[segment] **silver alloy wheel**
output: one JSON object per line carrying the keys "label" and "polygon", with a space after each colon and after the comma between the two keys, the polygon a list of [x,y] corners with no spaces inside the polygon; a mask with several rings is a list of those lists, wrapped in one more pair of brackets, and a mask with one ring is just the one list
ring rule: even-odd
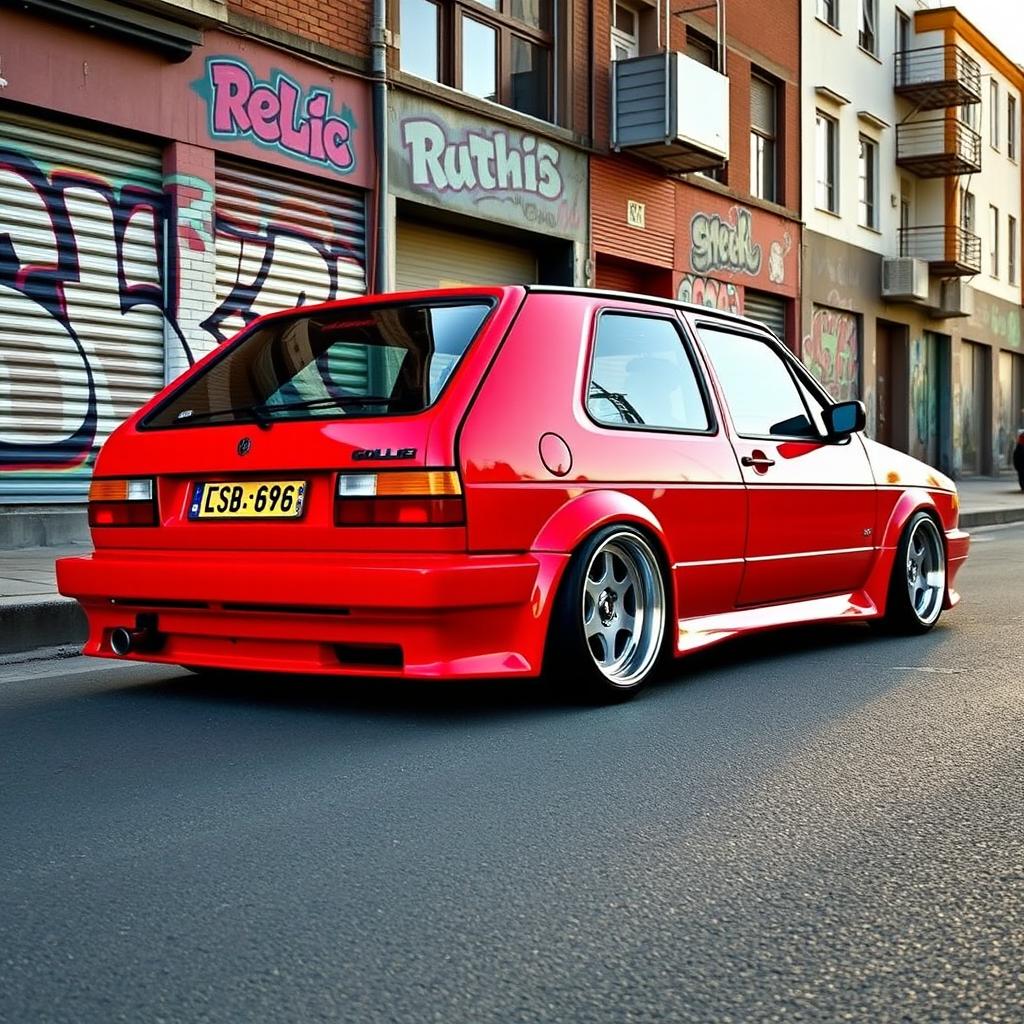
{"label": "silver alloy wheel", "polygon": [[596,667],[613,686],[628,687],[642,679],[650,669],[658,655],[663,633],[665,613],[664,586],[656,557],[647,543],[634,532],[620,532],[608,537],[594,553],[586,567],[581,607],[585,639]]}
{"label": "silver alloy wheel", "polygon": [[908,540],[906,570],[907,584],[911,607],[922,625],[929,625],[937,619],[941,611],[946,585],[944,546],[937,527],[931,518],[924,516],[915,524]]}

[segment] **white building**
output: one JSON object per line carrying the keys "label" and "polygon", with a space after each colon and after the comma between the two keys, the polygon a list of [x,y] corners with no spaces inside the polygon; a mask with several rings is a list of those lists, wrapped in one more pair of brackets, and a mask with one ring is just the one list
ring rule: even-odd
{"label": "white building", "polygon": [[992,473],[1007,465],[1016,426],[1024,426],[1024,351],[1021,346],[1021,107],[1024,73],[954,7],[929,9],[916,0],[804,0],[802,14],[802,186],[805,233],[803,272],[803,358],[835,393],[864,399],[874,435],[956,474]]}

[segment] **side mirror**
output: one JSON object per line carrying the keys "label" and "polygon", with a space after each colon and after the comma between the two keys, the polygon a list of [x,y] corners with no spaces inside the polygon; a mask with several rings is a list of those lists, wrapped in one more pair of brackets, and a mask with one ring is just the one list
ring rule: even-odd
{"label": "side mirror", "polygon": [[866,415],[864,403],[857,401],[847,401],[824,408],[822,415],[828,438],[838,439],[847,437],[864,429],[866,424]]}

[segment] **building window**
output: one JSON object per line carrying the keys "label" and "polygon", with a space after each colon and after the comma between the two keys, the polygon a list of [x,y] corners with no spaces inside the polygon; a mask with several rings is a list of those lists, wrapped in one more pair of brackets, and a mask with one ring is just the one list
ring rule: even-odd
{"label": "building window", "polygon": [[989,108],[990,134],[990,143],[993,148],[999,149],[999,87],[998,82],[994,79],[990,79],[990,86]]}
{"label": "building window", "polygon": [[1007,154],[1010,159],[1016,161],[1017,157],[1017,102],[1014,96],[1008,94],[1007,101]]}
{"label": "building window", "polygon": [[750,95],[751,117],[750,150],[751,178],[751,194],[755,197],[774,202],[780,202],[778,186],[776,137],[777,131],[777,92],[774,84],[759,76],[752,74]]}
{"label": "building window", "polygon": [[976,234],[975,199],[974,195],[961,186],[960,191],[960,208],[961,214],[960,225],[963,230],[972,234]]}
{"label": "building window", "polygon": [[877,182],[877,144],[872,140],[864,136],[859,136],[859,223],[863,226],[874,229],[878,227]]}
{"label": "building window", "polygon": [[877,0],[860,0],[860,18],[858,40],[859,46],[871,54],[877,56],[877,37],[876,33],[877,15]]}
{"label": "building window", "polygon": [[[895,29],[896,35],[896,53],[904,54],[908,53],[910,49],[911,25],[911,18],[897,8]],[[897,67],[901,81],[897,84],[905,84],[907,80],[906,58],[898,59]]]}
{"label": "building window", "polygon": [[1017,274],[1017,219],[1009,214],[1008,219],[1008,282],[1011,284],[1016,284]]}
{"label": "building window", "polygon": [[639,56],[639,28],[640,18],[637,10],[627,5],[619,3],[612,3],[611,51],[611,57],[612,61],[628,59]]}
{"label": "building window", "polygon": [[838,163],[837,159],[838,125],[837,120],[818,110],[816,116],[816,204],[818,208],[834,213],[838,213]]}
{"label": "building window", "polygon": [[553,30],[552,0],[400,0],[401,40],[400,69],[545,120],[552,120]]}
{"label": "building window", "polygon": [[834,28],[838,28],[838,0],[816,0],[816,15],[818,19],[823,21]]}
{"label": "building window", "polygon": [[990,205],[989,209],[990,213],[990,275],[994,278],[998,278],[999,274],[999,212],[996,207]]}
{"label": "building window", "polygon": [[427,0],[401,0],[400,14],[402,30],[401,69],[429,81],[439,81],[439,26],[440,22],[438,4]]}

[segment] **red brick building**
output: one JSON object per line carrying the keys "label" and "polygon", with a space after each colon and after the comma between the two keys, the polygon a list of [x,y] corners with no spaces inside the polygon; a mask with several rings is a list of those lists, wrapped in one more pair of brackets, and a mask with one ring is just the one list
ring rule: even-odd
{"label": "red brick building", "polygon": [[[626,288],[749,313],[769,324],[794,348],[798,332],[800,247],[799,6],[797,0],[766,4],[758,0],[720,0],[719,5],[673,0],[667,20],[664,4],[612,0],[594,7],[595,152],[591,160],[593,282],[600,287]],[[666,33],[671,57],[664,56]]]}

